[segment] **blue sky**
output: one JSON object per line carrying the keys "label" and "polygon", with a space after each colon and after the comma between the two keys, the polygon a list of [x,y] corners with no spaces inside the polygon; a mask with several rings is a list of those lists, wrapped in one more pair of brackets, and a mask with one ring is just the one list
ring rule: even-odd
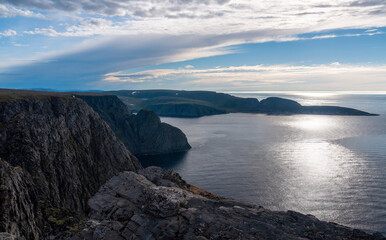
{"label": "blue sky", "polygon": [[150,0],[101,0],[97,1],[75,0],[62,1],[54,0],[41,1],[29,0],[0,0],[0,88],[49,88],[61,90],[76,89],[139,89],[158,88],[181,89],[202,89],[224,91],[370,91],[386,91],[386,2],[382,0],[363,1],[357,0],[339,0],[329,3],[319,0],[306,1],[296,0],[289,1],[207,0],[169,0],[158,3]]}

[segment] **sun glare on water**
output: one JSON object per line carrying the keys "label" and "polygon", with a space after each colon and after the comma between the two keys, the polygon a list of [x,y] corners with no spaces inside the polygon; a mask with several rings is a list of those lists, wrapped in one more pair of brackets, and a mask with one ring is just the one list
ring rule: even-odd
{"label": "sun glare on water", "polygon": [[305,130],[312,131],[319,131],[326,130],[335,126],[334,122],[329,118],[325,116],[300,116],[293,121],[289,121],[288,124],[293,127]]}

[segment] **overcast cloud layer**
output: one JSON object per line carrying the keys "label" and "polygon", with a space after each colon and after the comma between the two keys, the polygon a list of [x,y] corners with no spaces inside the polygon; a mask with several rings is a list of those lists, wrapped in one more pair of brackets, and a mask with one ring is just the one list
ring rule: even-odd
{"label": "overcast cloud layer", "polygon": [[[48,53],[39,51],[22,64],[11,59],[0,62],[0,82],[3,86],[26,87],[40,87],[45,86],[63,88],[77,82],[80,88],[90,88],[97,85],[108,88],[118,82],[120,87],[130,88],[132,83],[151,82],[157,83],[163,80],[155,75],[146,79],[123,76],[120,72],[128,69],[226,54],[234,52],[233,45],[240,44],[273,41],[297,41],[307,39],[317,39],[384,34],[376,28],[386,27],[386,1],[382,0],[361,1],[351,0],[322,1],[318,0],[265,1],[233,0],[171,0],[165,1],[143,0],[102,0],[98,1],[80,0],[16,0],[0,0],[0,18],[12,19],[16,17],[40,19],[48,24],[32,26],[17,30],[10,28],[0,30],[0,38],[18,37],[22,39],[37,36],[56,38],[59,43],[64,38],[78,37],[79,41],[74,47],[62,49],[59,47]],[[174,76],[174,81],[184,81],[198,88],[213,87],[216,81],[232,86],[248,82],[245,87],[260,87],[265,82],[269,81],[278,83],[287,77],[294,83],[305,84],[306,78],[288,73],[284,68],[278,68],[284,72],[279,78],[274,75],[261,74],[258,78],[247,78],[238,72],[228,71],[226,76],[209,74],[199,78],[196,71],[185,72],[183,77],[179,74],[168,75],[168,79]],[[339,29],[369,29],[362,34],[326,34],[319,32]],[[335,81],[344,80],[342,75],[336,75]],[[371,67],[384,71],[384,65]],[[315,73],[315,68],[304,68]],[[302,36],[309,33],[314,36]]]}
{"label": "overcast cloud layer", "polygon": [[[44,1],[36,0],[0,0],[0,2],[7,5],[0,6],[1,12],[12,11],[7,15],[14,15],[19,10],[21,15],[35,14],[27,10],[14,9],[18,7],[55,11],[62,11],[70,13],[79,17],[79,22],[62,32],[56,32],[60,35],[127,34],[149,33],[170,34],[210,34],[215,33],[219,34],[266,29],[294,29],[302,28],[305,32],[344,28],[357,28],[380,27],[385,26],[386,18],[386,2],[381,0],[361,1],[343,0],[329,1],[327,5],[325,0],[257,1],[241,0],[237,1],[221,0],[171,0],[167,1],[139,0],[124,1],[118,0],[102,0],[98,1],[74,0],[59,1],[49,0]],[[37,28],[26,32],[39,34],[56,35],[45,29]],[[103,18],[114,15],[131,17],[120,21],[111,21]],[[96,14],[90,19],[82,19],[82,12]]]}

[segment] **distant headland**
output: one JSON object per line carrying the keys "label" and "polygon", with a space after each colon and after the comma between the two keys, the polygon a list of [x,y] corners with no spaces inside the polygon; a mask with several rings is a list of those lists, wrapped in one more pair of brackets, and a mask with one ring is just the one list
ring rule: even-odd
{"label": "distant headland", "polygon": [[255,98],[244,98],[233,96],[228,94],[210,91],[190,91],[168,90],[120,90],[114,91],[103,92],[106,94],[112,94],[118,96],[128,107],[134,111],[138,111],[143,108],[152,110],[160,116],[175,117],[181,117],[190,118],[229,113],[258,113],[276,115],[310,114],[321,115],[336,115],[359,116],[376,116],[378,115],[355,109],[336,106],[303,106],[295,101],[287,99],[275,97],[270,97],[260,101]]}

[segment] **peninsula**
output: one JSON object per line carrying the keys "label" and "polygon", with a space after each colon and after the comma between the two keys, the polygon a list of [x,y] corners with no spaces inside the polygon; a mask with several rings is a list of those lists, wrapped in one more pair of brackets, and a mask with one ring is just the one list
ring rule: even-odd
{"label": "peninsula", "polygon": [[167,90],[122,90],[118,91],[110,91],[105,93],[116,95],[133,110],[137,111],[143,108],[153,110],[158,116],[177,117],[185,117],[189,118],[228,113],[257,113],[277,115],[307,114],[328,115],[342,115],[365,116],[373,116],[378,115],[354,109],[335,106],[303,106],[295,101],[283,98],[271,97],[260,101],[255,98],[242,98],[223,93],[208,91],[189,91]]}

